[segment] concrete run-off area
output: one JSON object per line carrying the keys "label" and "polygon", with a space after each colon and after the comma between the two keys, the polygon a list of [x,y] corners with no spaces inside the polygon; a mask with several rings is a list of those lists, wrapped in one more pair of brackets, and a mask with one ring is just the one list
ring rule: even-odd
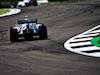
{"label": "concrete run-off area", "polygon": [[0,15],[0,17],[8,16],[20,13],[21,11],[21,9],[7,9],[11,11],[10,12]]}

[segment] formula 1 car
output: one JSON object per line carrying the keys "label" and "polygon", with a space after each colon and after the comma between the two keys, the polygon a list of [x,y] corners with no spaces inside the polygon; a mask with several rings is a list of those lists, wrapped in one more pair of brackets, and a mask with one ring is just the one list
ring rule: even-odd
{"label": "formula 1 car", "polygon": [[17,3],[19,4],[15,3],[14,2],[11,6],[11,8],[15,8],[22,7],[27,7],[31,5],[37,6],[38,5],[37,0],[21,0]]}
{"label": "formula 1 car", "polygon": [[14,25],[16,26],[10,27],[9,31],[10,39],[11,42],[17,42],[19,37],[23,37],[29,40],[32,40],[33,38],[33,36],[35,36],[39,35],[39,38],[42,39],[47,39],[47,28],[44,24],[40,23],[37,23],[37,19],[33,19],[25,18],[25,20],[21,20],[17,22],[19,23]]}
{"label": "formula 1 car", "polygon": [[26,7],[30,5],[38,6],[37,5],[37,1],[35,0],[22,0],[18,2],[17,7]]}

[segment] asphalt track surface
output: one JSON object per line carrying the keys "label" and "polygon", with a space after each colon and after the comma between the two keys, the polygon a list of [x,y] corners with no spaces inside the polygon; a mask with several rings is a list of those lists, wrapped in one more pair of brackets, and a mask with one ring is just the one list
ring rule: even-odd
{"label": "asphalt track surface", "polygon": [[[64,42],[68,39],[93,27],[99,24],[100,24],[100,3],[99,1],[95,1],[93,2],[81,2],[77,3],[61,4],[44,6],[30,7],[22,8],[22,12],[19,14],[7,17],[0,18],[0,75],[99,75],[100,73],[100,58],[89,57],[87,56],[77,54],[70,52],[64,48]],[[38,35],[36,38],[35,36],[33,41],[29,41],[22,39],[18,42],[12,43],[9,41],[9,27],[13,26],[16,22],[17,24],[17,20],[23,19],[25,15],[29,15],[30,18],[36,18],[38,19],[40,23],[44,23],[47,27],[48,31],[48,39],[42,40],[38,39]]]}

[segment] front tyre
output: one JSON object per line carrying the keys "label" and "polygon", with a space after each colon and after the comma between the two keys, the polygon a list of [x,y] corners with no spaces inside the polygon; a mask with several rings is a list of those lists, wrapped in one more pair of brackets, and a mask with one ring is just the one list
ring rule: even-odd
{"label": "front tyre", "polygon": [[12,29],[12,26],[9,30],[9,35],[11,43],[12,42],[17,42],[18,40],[18,36],[17,29]]}

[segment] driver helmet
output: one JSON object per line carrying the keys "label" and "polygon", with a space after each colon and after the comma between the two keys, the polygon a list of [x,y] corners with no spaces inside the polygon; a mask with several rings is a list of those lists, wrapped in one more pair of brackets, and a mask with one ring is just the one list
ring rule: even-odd
{"label": "driver helmet", "polygon": [[25,16],[25,19],[26,21],[29,20],[29,16]]}

